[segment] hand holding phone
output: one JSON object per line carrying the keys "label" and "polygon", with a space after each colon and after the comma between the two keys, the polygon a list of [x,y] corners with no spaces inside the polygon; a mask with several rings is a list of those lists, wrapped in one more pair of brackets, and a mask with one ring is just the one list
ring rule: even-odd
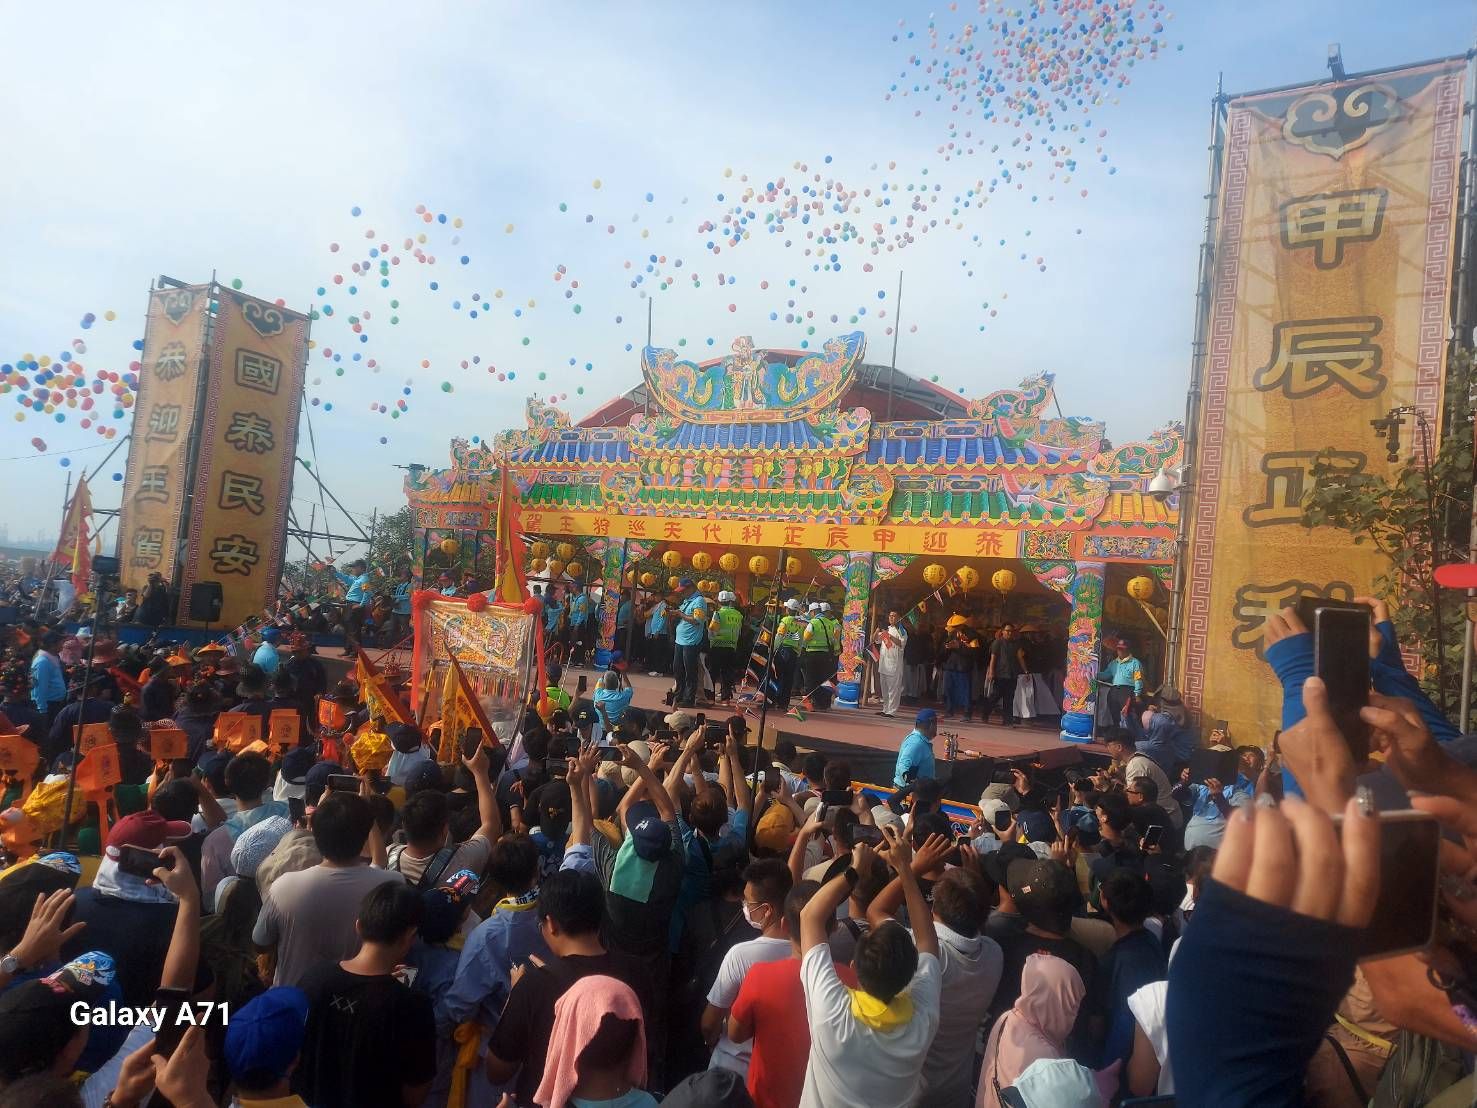
{"label": "hand holding phone", "polygon": [[463,732],[461,740],[461,756],[465,759],[471,759],[483,742],[484,736],[481,727],[469,727]]}
{"label": "hand holding phone", "polygon": [[1359,713],[1369,702],[1370,675],[1368,646],[1372,615],[1367,606],[1316,600],[1312,609],[1313,655],[1314,674],[1322,679],[1327,689],[1329,708],[1340,731],[1349,747],[1356,771],[1361,770],[1369,755],[1369,729]]}
{"label": "hand holding phone", "polygon": [[153,880],[155,868],[173,869],[174,861],[173,855],[162,855],[155,851],[140,847],[127,845],[119,848],[118,869],[124,873],[145,880]]}
{"label": "hand holding phone", "polygon": [[346,774],[334,774],[327,777],[327,791],[332,792],[344,792],[359,793],[361,785],[361,779],[358,775]]}

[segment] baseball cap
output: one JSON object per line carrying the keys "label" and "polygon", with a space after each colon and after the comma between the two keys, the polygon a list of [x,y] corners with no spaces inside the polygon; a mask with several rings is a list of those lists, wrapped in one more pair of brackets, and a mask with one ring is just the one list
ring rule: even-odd
{"label": "baseball cap", "polygon": [[106,845],[111,848],[129,846],[156,849],[165,844],[166,840],[187,838],[191,833],[190,822],[167,820],[151,808],[124,817],[114,824],[108,836]]}
{"label": "baseball cap", "polygon": [[1075,876],[1058,862],[1038,858],[1033,855],[1032,860],[1011,861],[1007,870],[1007,887],[1018,909],[1027,922],[1050,931],[1061,932],[1068,926],[1079,895]]}
{"label": "baseball cap", "polygon": [[334,762],[318,762],[309,768],[304,777],[305,797],[310,803],[316,803],[326,789],[329,776],[346,772],[342,766]]}
{"label": "baseball cap", "polygon": [[303,785],[307,774],[315,764],[315,753],[311,747],[299,747],[287,751],[282,757],[280,771],[283,780],[292,785]]}
{"label": "baseball cap", "polygon": [[[11,1079],[47,1069],[76,1034],[77,1026],[71,1016],[71,1006],[79,1000],[94,1004],[122,995],[115,983],[116,969],[113,957],[101,951],[89,951],[77,957],[47,977],[18,984],[0,995],[0,1076]],[[122,1036],[114,1036],[121,1046]]]}
{"label": "baseball cap", "polygon": [[236,1082],[249,1075],[254,1081],[270,1075],[273,1084],[286,1075],[301,1051],[309,1008],[308,998],[301,990],[291,987],[273,987],[232,1012],[225,1036],[224,1057],[231,1076]]}
{"label": "baseball cap", "polygon": [[420,749],[423,743],[423,737],[419,729],[413,726],[397,722],[389,725],[386,730],[387,735],[394,749],[400,753],[409,754],[414,753]]}
{"label": "baseball cap", "polygon": [[923,726],[937,722],[937,713],[934,709],[928,708],[923,708],[915,715],[915,726]]}
{"label": "baseball cap", "polygon": [[1008,887],[1007,877],[1010,864],[1017,861],[1031,861],[1036,859],[1035,853],[1026,845],[1014,842],[1001,843],[1000,849],[983,856],[981,862],[987,877],[996,885]]}
{"label": "baseball cap", "polygon": [[689,1076],[675,1086],[662,1103],[669,1108],[751,1108],[754,1102],[748,1093],[743,1078],[731,1070],[720,1068],[711,1068]]}
{"label": "baseball cap", "polygon": [[404,787],[407,797],[419,791],[431,789],[440,791],[445,788],[445,779],[440,766],[432,760],[416,764],[407,774]]}
{"label": "baseball cap", "polygon": [[593,707],[586,705],[582,705],[574,711],[573,721],[578,729],[587,726],[593,726],[597,719],[597,715]]}
{"label": "baseball cap", "polygon": [[785,601],[784,606],[788,611],[797,612],[802,609],[802,605],[799,599],[793,597]]}
{"label": "baseball cap", "polygon": [[982,820],[993,828],[996,815],[1002,811],[1010,811],[1009,805],[1001,798],[982,798],[980,806]]}
{"label": "baseball cap", "polygon": [[769,851],[780,853],[789,850],[792,835],[795,830],[795,823],[793,815],[785,805],[776,803],[771,805],[759,820],[755,830],[755,844]]}
{"label": "baseball cap", "polygon": [[737,599],[736,594],[731,591],[723,590],[718,593],[718,600],[721,602],[734,601]]}
{"label": "baseball cap", "polygon": [[671,849],[671,831],[662,820],[654,804],[642,802],[632,806],[626,814],[627,827],[636,855],[645,861],[656,862]]}
{"label": "baseball cap", "polygon": [[264,642],[273,643],[279,639],[280,635],[280,631],[274,627],[269,627],[263,631],[261,636]]}
{"label": "baseball cap", "polygon": [[423,895],[423,910],[418,935],[424,942],[435,945],[447,943],[455,933],[468,909],[480,890],[480,880],[472,870],[463,869],[457,871]]}
{"label": "baseball cap", "polygon": [[683,731],[691,728],[695,722],[695,716],[683,711],[676,711],[664,716],[664,722],[668,727],[678,731]]}

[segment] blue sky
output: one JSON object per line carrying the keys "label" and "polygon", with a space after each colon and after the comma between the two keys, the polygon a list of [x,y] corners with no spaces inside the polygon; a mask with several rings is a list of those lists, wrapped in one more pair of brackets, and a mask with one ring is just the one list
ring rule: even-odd
{"label": "blue sky", "polygon": [[[397,463],[445,464],[447,439],[520,425],[526,396],[567,393],[575,419],[637,381],[647,304],[631,281],[655,252],[678,283],[655,297],[655,341],[713,357],[744,333],[762,345],[793,346],[861,326],[875,360],[887,360],[898,270],[905,272],[899,368],[976,396],[1052,369],[1064,411],[1103,418],[1120,444],[1183,414],[1206,178],[1209,101],[1221,72],[1231,92],[1318,78],[1329,41],[1340,41],[1350,71],[1462,52],[1477,30],[1470,0],[1421,0],[1391,19],[1388,4],[1328,0],[1170,3],[1163,55],[1133,68],[1131,84],[1094,109],[1078,173],[1049,181],[1044,158],[960,216],[964,228],[936,227],[903,250],[871,256],[856,242],[836,247],[841,271],[815,273],[799,225],[710,254],[700,221],[721,214],[743,184],[802,178],[794,163],[884,195],[937,184],[947,198],[992,177],[1018,130],[1002,120],[960,122],[1001,152],[943,162],[935,151],[952,113],[927,97],[883,98],[920,40],[892,42],[937,14],[942,31],[962,25],[965,12],[898,1],[885,4],[275,3],[171,9],[94,3],[9,6],[0,21],[10,60],[0,71],[6,169],[0,179],[6,265],[0,266],[0,363],[60,350],[85,333],[89,368],[126,369],[152,277],[243,279],[245,290],[301,307],[330,304],[335,314],[316,323],[309,373],[320,473],[354,512],[402,504]],[[13,422],[14,396],[0,397],[0,520],[14,537],[56,527],[66,472],[102,461],[96,434],[43,417]],[[386,240],[402,258],[388,290],[348,272],[348,262]],[[425,230],[436,265],[418,264],[400,245]],[[98,475],[98,503],[116,504],[115,463]],[[463,228],[421,223],[416,205],[463,220]],[[369,309],[367,344],[348,332],[347,316]],[[111,310],[120,318],[82,333],[79,318]],[[404,399],[410,410],[398,420],[369,409]],[[305,517],[310,493],[300,484],[293,494]]]}

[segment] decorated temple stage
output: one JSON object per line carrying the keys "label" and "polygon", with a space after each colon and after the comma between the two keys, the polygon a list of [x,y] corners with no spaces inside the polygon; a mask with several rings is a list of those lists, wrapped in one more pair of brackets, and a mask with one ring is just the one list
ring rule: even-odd
{"label": "decorated temple stage", "polygon": [[[664,594],[688,575],[708,594],[731,588],[749,605],[778,593],[829,599],[843,619],[837,705],[825,727],[863,701],[869,632],[890,607],[919,610],[923,621],[941,622],[953,610],[979,615],[983,626],[1030,622],[1059,643],[1064,681],[1062,736],[1080,741],[1090,738],[1104,629],[1131,630],[1146,661],[1163,653],[1162,618],[1175,553],[1178,516],[1175,504],[1148,496],[1148,483],[1160,468],[1180,462],[1183,429],[1171,422],[1142,442],[1113,446],[1101,421],[1062,415],[1047,373],[972,401],[865,357],[865,335],[853,331],[811,350],[762,350],[740,337],[726,357],[696,363],[671,350],[647,347],[641,356],[642,384],[598,408],[581,422],[536,399],[529,401],[525,428],[453,442],[451,468],[411,470],[405,490],[416,516],[418,576],[456,566],[490,579],[501,467],[507,466],[516,491],[530,577],[570,589],[623,583],[641,599]],[[613,650],[620,594],[612,587],[602,589],[597,660]],[[1001,730],[988,742],[1029,741],[1030,732]],[[855,713],[860,742],[871,746],[870,723]],[[641,678],[638,705],[649,695]]]}

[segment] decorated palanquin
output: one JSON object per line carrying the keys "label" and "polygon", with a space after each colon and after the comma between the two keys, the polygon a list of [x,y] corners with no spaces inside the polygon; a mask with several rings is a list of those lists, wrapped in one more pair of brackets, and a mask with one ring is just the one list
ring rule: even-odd
{"label": "decorated palanquin", "polygon": [[[525,428],[503,431],[490,442],[455,440],[450,470],[412,472],[406,483],[423,551],[435,552],[448,538],[478,548],[492,541],[500,464],[510,466],[534,573],[576,582],[625,581],[659,591],[672,581],[661,561],[666,549],[682,549],[708,589],[745,587],[756,562],[778,569],[786,551],[807,554],[845,593],[839,703],[856,701],[872,593],[920,559],[952,569],[980,559],[1020,566],[1070,605],[1064,727],[1073,734],[1089,733],[1108,565],[1123,562],[1167,581],[1175,552],[1177,512],[1146,492],[1158,469],[1181,460],[1181,428],[1172,423],[1146,440],[1112,448],[1099,421],[1056,415],[1052,374],[1042,374],[972,402],[891,369],[864,363],[864,333],[853,331],[809,351],[760,350],[745,336],[724,357],[698,363],[650,346],[641,353],[643,386],[597,410],[580,424],[537,398],[529,401]],[[613,588],[603,595],[601,650],[613,647],[617,597]],[[719,557],[690,553],[694,548],[723,548]],[[906,418],[876,418],[879,408]]]}

